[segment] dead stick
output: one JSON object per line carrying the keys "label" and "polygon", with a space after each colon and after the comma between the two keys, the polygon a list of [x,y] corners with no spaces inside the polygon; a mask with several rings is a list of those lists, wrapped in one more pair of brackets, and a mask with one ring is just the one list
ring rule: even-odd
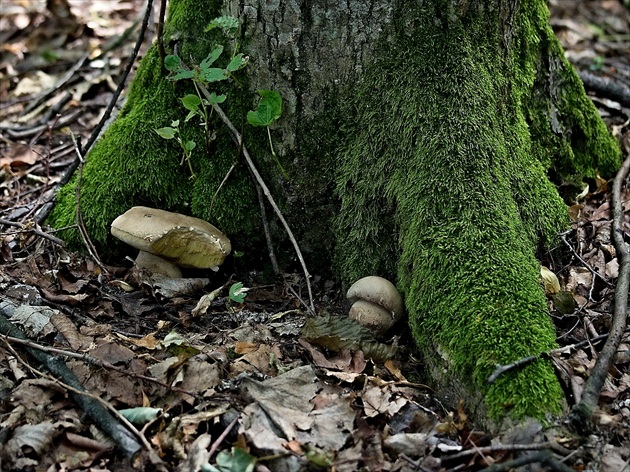
{"label": "dead stick", "polygon": [[613,216],[613,223],[611,227],[613,241],[619,262],[619,274],[615,290],[615,298],[613,318],[608,338],[598,357],[590,375],[586,382],[581,400],[573,409],[573,420],[582,425],[589,420],[597,406],[600,394],[613,359],[627,326],[627,313],[630,271],[630,251],[623,238],[623,208],[621,196],[621,189],[624,181],[630,172],[630,154],[618,172],[614,180],[611,199]]}
{"label": "dead stick", "polygon": [[[310,276],[300,249],[298,244],[288,224],[265,183],[257,169],[244,143],[241,135],[229,118],[218,104],[214,104],[213,108],[231,132],[233,139],[239,147],[242,146],[242,152],[250,169],[261,188],[282,224],[292,244],[303,269],[309,294],[310,308],[315,311],[310,281]],[[202,84],[199,87],[204,96],[210,100],[210,92]]]}
{"label": "dead stick", "polygon": [[198,400],[202,400],[202,396],[187,390],[172,386],[155,378],[127,371],[106,361],[97,358],[86,353],[81,353],[42,345],[31,341],[4,335],[0,336],[10,342],[20,344],[46,353],[55,354],[80,360],[88,363],[97,367],[115,371],[124,375],[156,384],[170,390],[188,395]]}
{"label": "dead stick", "polygon": [[[84,395],[71,391],[72,398],[87,414],[99,428],[103,430],[117,445],[124,454],[131,459],[143,448],[130,431],[123,427],[103,405]],[[46,354],[38,350],[26,347],[26,351],[46,368],[55,378],[60,379],[66,384],[81,392],[88,392],[73,373],[60,358]],[[0,332],[11,337],[27,339],[21,330],[7,320],[7,304],[1,304],[0,309]]]}

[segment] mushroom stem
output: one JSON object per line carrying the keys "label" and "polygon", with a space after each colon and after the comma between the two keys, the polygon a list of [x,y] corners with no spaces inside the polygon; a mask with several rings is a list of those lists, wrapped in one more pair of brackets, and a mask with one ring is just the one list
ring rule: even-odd
{"label": "mushroom stem", "polygon": [[174,264],[160,257],[144,251],[140,251],[135,261],[136,265],[141,269],[145,270],[151,274],[156,274],[163,275],[170,278],[182,278],[182,271]]}

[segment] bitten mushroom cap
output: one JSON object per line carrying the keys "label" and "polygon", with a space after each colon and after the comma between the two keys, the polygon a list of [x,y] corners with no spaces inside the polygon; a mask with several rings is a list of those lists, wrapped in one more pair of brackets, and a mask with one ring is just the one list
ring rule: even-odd
{"label": "bitten mushroom cap", "polygon": [[364,300],[383,307],[386,311],[393,312],[394,322],[401,318],[404,312],[404,306],[403,299],[394,285],[389,281],[381,277],[375,276],[369,276],[358,280],[351,286],[347,293],[347,297],[352,304],[359,300]]}
{"label": "bitten mushroom cap", "polygon": [[220,265],[231,250],[231,245],[229,239],[215,227],[209,223],[201,219],[147,207],[140,206],[132,208],[114,220],[111,226],[111,234],[127,244],[137,249],[163,258],[181,267],[194,268],[212,268]]}

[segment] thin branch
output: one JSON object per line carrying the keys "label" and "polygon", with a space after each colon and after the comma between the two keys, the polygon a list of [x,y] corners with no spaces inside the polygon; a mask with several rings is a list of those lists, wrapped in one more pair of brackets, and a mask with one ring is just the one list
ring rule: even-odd
{"label": "thin branch", "polygon": [[619,274],[615,290],[615,298],[613,318],[608,338],[598,357],[590,375],[586,382],[581,400],[573,409],[573,420],[582,425],[588,421],[597,407],[599,397],[614,356],[617,350],[627,326],[627,313],[630,271],[630,251],[623,238],[623,207],[621,197],[621,188],[630,171],[630,154],[618,172],[614,180],[611,199],[613,216],[613,223],[611,227],[613,241],[619,262]]}
{"label": "thin branch", "polygon": [[[241,135],[229,118],[218,104],[214,104],[213,109],[228,128],[231,134],[233,139],[238,146],[242,146],[242,152],[250,169],[263,192],[282,224],[293,246],[302,267],[305,277],[309,296],[310,308],[315,311],[310,280],[310,276],[300,249],[298,244],[288,224],[256,167],[244,143]],[[207,99],[210,99],[210,94],[206,87],[200,85],[200,90]]]}
{"label": "thin branch", "polygon": [[0,219],[0,224],[20,228],[20,233],[32,233],[37,236],[48,240],[60,246],[64,246],[64,241],[54,236],[44,232],[37,226],[32,228],[22,223],[8,220],[4,219]]}
{"label": "thin branch", "polygon": [[187,390],[172,386],[156,378],[140,374],[129,372],[124,369],[85,353],[81,353],[42,345],[31,341],[4,335],[0,335],[2,337],[10,342],[20,344],[30,348],[51,354],[55,354],[80,360],[88,363],[97,367],[114,371],[130,377],[149,382],[154,383],[171,391],[182,393],[190,396],[198,400],[202,400],[202,396],[198,395],[193,392]]}
{"label": "thin branch", "polygon": [[160,0],[160,9],[157,28],[157,44],[159,55],[161,62],[162,66],[162,71],[165,72],[166,71],[164,62],[166,55],[164,45],[164,40],[163,36],[166,7],[167,0]]}
{"label": "thin branch", "polygon": [[[604,276],[594,269],[583,259],[566,239],[566,235],[573,230],[569,230],[559,235],[561,239],[567,246],[579,261],[595,276],[599,277],[607,286],[613,286]],[[590,298],[590,293],[589,296]]]}
{"label": "thin branch", "polygon": [[[84,410],[97,426],[111,437],[128,458],[134,457],[142,448],[131,432],[122,426],[102,404],[84,395],[87,391],[74,374],[61,359],[55,356],[51,356],[36,349],[25,347],[26,351],[39,362],[56,378],[61,380],[67,385],[80,392],[71,391],[71,395],[75,402]],[[1,303],[0,310],[0,333],[16,338],[27,339],[21,330],[8,321],[7,318],[15,306],[9,303]]]}
{"label": "thin branch", "polygon": [[568,466],[561,462],[554,459],[548,451],[542,451],[533,454],[529,454],[503,463],[495,464],[481,470],[480,472],[506,472],[518,469],[523,466],[530,464],[539,463],[547,468],[543,469],[558,472],[575,472],[574,468]]}
{"label": "thin branch", "polygon": [[[526,357],[506,365],[497,364],[494,371],[487,380],[487,384],[492,384],[499,376],[505,373],[527,365],[541,357],[550,357],[555,354],[562,354],[571,352],[571,350],[580,348],[586,345],[598,342],[608,337],[609,333],[604,334],[596,337],[587,339],[574,344],[565,346],[551,350],[543,352],[537,355]],[[624,333],[630,331],[629,329],[625,329]]]}
{"label": "thin branch", "polygon": [[[104,114],[99,122],[92,132],[85,146],[82,150],[82,155],[85,156],[98,137],[102,128],[110,116],[116,104],[121,93],[125,86],[126,80],[132,68],[141,46],[144,40],[144,37],[152,11],[153,0],[147,0],[147,6],[137,41],[123,73],[120,79],[116,90]],[[75,171],[79,164],[78,158],[73,164]]]}

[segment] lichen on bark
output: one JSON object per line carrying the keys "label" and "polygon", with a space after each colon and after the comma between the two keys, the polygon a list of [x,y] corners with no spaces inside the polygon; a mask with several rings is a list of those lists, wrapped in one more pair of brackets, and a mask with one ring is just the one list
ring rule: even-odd
{"label": "lichen on bark", "polygon": [[379,46],[381,53],[357,90],[356,110],[336,182],[343,206],[337,220],[338,248],[337,260],[346,282],[371,273],[395,275],[404,294],[413,333],[439,381],[445,385],[462,384],[465,391],[483,393],[483,413],[494,419],[530,416],[538,418],[561,411],[564,396],[549,361],[540,360],[520,371],[503,375],[490,388],[485,383],[496,364],[506,364],[553,348],[555,335],[539,280],[539,266],[534,256],[539,245],[555,241],[557,233],[568,226],[567,209],[546,172],[575,180],[599,171],[609,176],[619,163],[619,152],[566,60],[549,26],[545,2],[534,0],[518,2],[466,2],[438,1],[418,3],[412,17],[402,8]]}

